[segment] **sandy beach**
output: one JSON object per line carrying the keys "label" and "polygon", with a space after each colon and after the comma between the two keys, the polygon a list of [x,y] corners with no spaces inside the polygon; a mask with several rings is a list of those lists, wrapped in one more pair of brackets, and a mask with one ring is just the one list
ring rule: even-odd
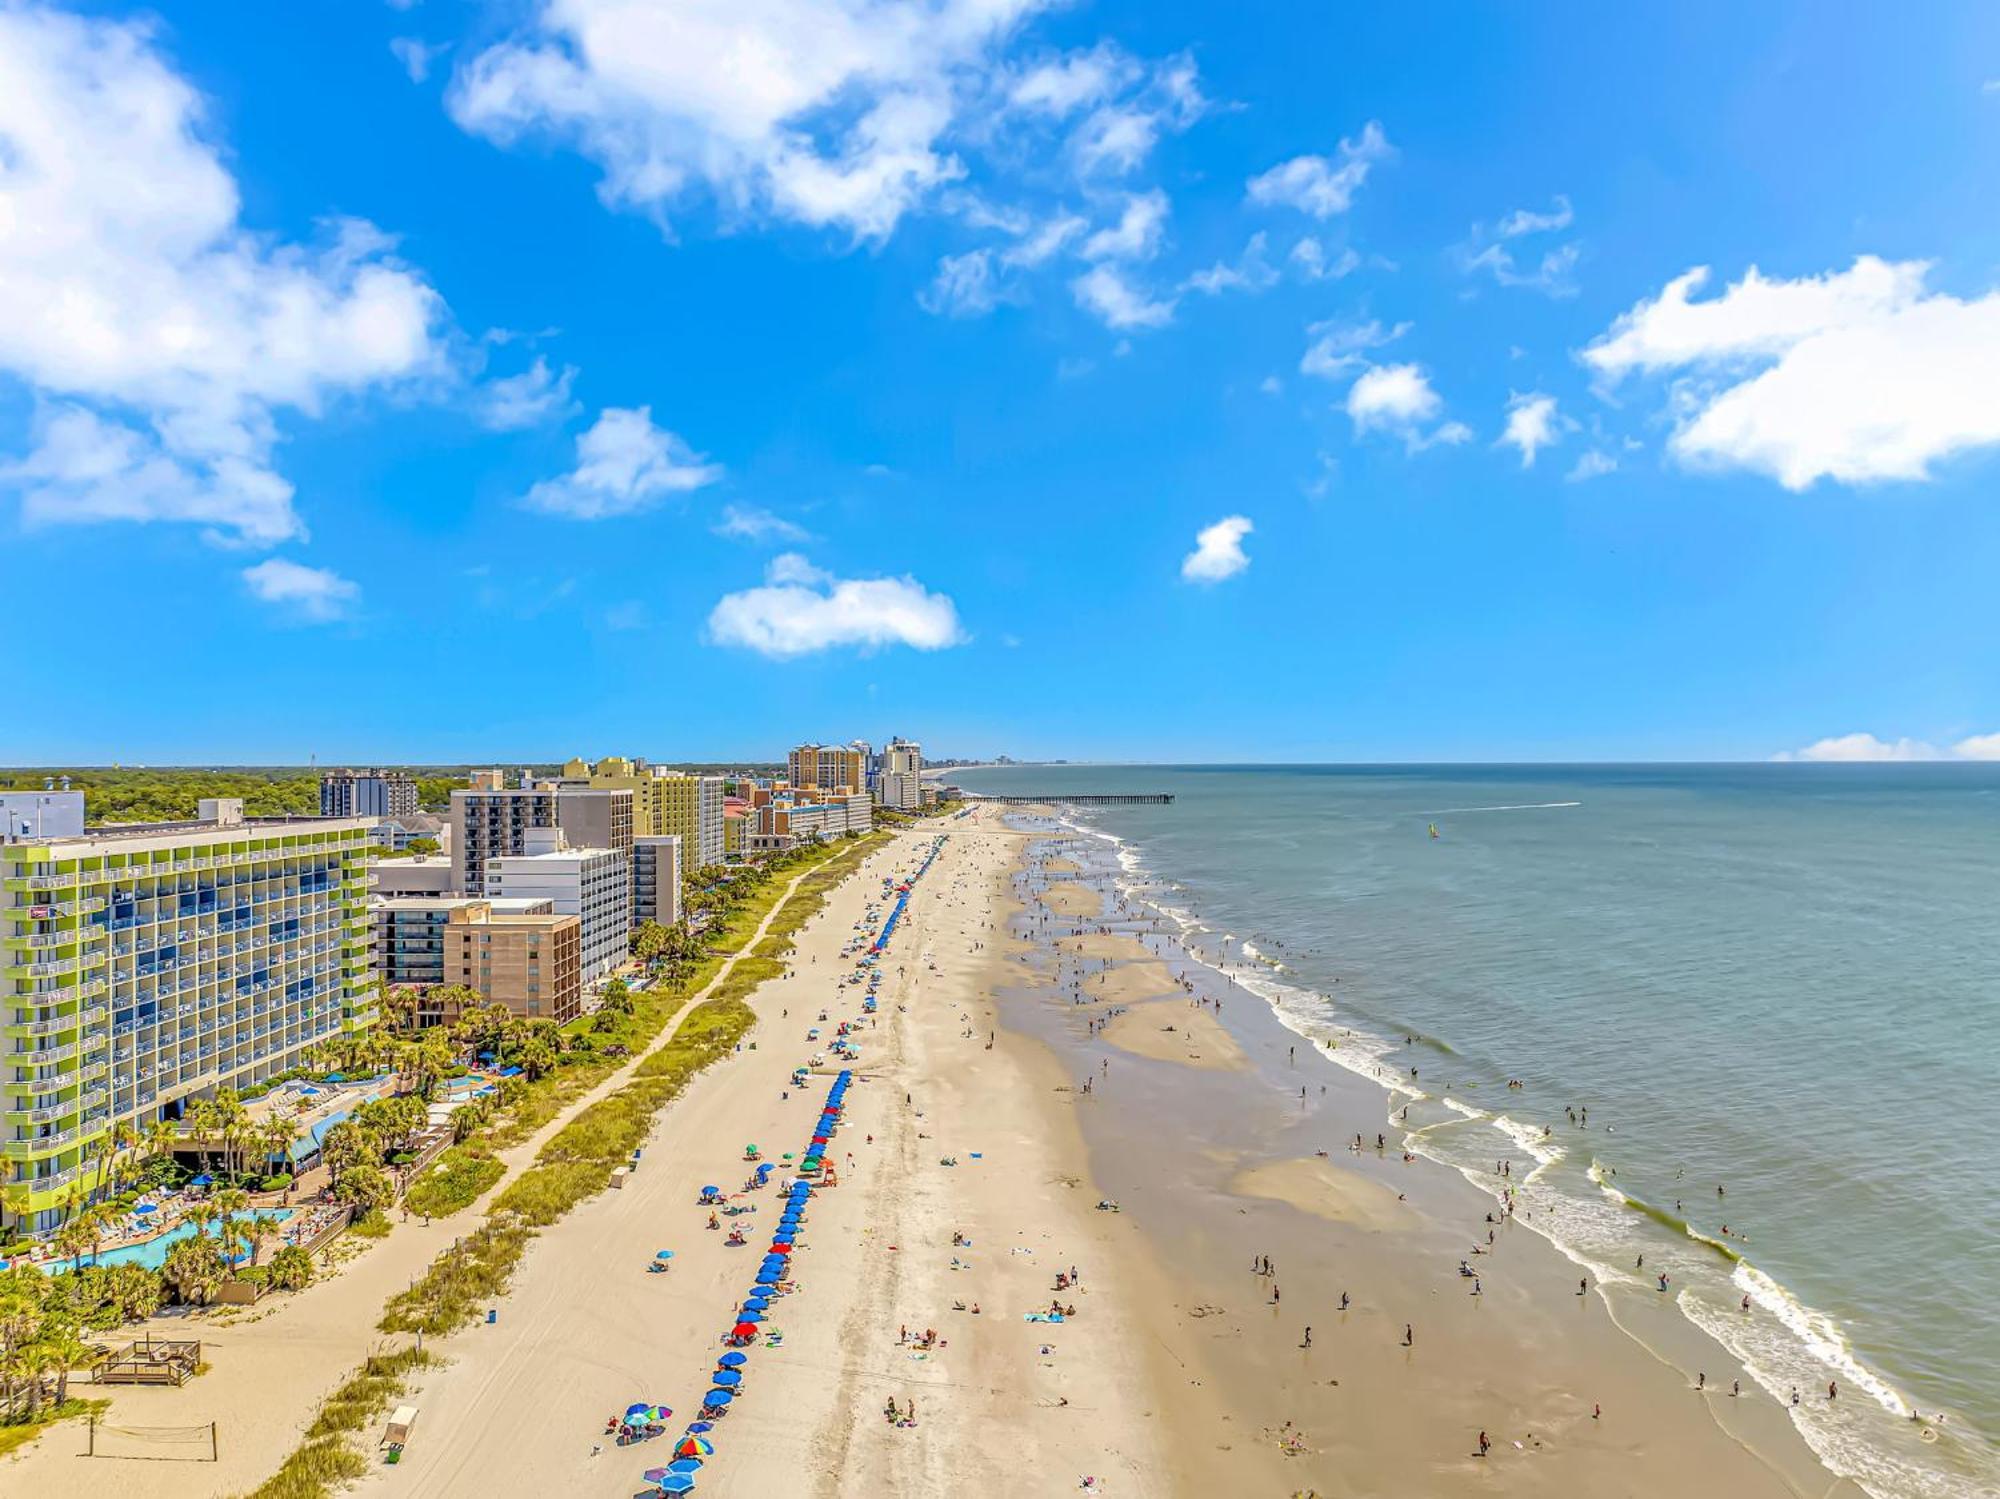
{"label": "sandy beach", "polygon": [[[839,1184],[814,1194],[784,1295],[746,1359],[738,1403],[718,1424],[699,1492],[736,1496],[1500,1493],[1855,1498],[1820,1467],[1771,1402],[1732,1396],[1729,1360],[1652,1298],[1579,1282],[1576,1268],[1460,1175],[1384,1146],[1386,1094],[1317,1056],[1257,1001],[1192,961],[1116,900],[1086,852],[985,811],[953,821],[884,958],[877,1010],[865,1015],[848,945],[880,928],[887,881],[908,879],[937,832],[908,832],[871,855],[798,933],[786,973],[751,993],[755,1030],[659,1113],[637,1173],[538,1236],[489,1322],[430,1345],[445,1360],[406,1397],[421,1413],[402,1463],[373,1467],[361,1490],[381,1494],[635,1494],[672,1439],[617,1446],[605,1420],[636,1400],[673,1406],[672,1434],[694,1415],[779,1208],[772,1189],[750,1190],[747,1145],[773,1161],[800,1150],[837,1064],[824,1049],[843,1020],[858,1051],[844,1122],[827,1157]],[[370,1345],[381,1301],[472,1219],[403,1227],[320,1293],[217,1341],[227,1385],[208,1375],[170,1396],[192,1414],[260,1374],[276,1413],[337,1382]],[[267,1473],[294,1439],[300,1412],[215,1467],[81,1461],[63,1429],[6,1472],[29,1492],[67,1496],[114,1477],[123,1492],[168,1496],[233,1492]],[[732,1248],[696,1200],[709,1185],[725,1193],[750,1243]],[[819,1057],[804,1090],[790,1080]]]}

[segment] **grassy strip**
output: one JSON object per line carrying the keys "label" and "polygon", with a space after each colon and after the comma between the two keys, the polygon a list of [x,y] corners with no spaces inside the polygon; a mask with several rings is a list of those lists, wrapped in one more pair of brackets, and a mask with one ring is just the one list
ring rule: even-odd
{"label": "grassy strip", "polygon": [[438,1362],[433,1356],[414,1348],[369,1357],[349,1380],[326,1398],[307,1430],[303,1444],[290,1455],[278,1473],[247,1495],[245,1499],[325,1499],[343,1486],[366,1475],[370,1462],[353,1439],[368,1428],[408,1387],[408,1374]]}
{"label": "grassy strip", "polygon": [[409,1211],[428,1216],[445,1216],[468,1207],[504,1175],[504,1165],[482,1145],[468,1144],[449,1147],[408,1191],[404,1200]]}

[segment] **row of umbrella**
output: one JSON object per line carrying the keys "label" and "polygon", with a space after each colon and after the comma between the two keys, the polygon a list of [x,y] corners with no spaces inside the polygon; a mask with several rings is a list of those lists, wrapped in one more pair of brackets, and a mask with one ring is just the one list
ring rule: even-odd
{"label": "row of umbrella", "polygon": [[[814,1186],[802,1175],[785,1188],[781,1215],[748,1294],[743,1298],[727,1340],[734,1346],[719,1356],[702,1403],[704,1418],[726,1412],[740,1391],[748,1357],[739,1348],[755,1341],[780,1283],[786,1278],[797,1235]],[[712,1421],[703,1419],[692,1422],[674,1450],[674,1459],[664,1467],[647,1470],[642,1477],[665,1495],[691,1494],[703,1462],[713,1455]],[[804,1172],[809,1161],[815,1169],[839,1122],[853,1074],[845,1069],[834,1080],[813,1130],[812,1140],[800,1169]]]}

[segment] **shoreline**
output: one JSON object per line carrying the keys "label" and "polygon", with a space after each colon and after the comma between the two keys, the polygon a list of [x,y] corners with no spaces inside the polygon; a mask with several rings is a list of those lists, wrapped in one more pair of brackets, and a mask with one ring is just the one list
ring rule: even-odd
{"label": "shoreline", "polygon": [[[1170,1266],[1201,1302],[1224,1307],[1213,1344],[1236,1387],[1259,1390],[1273,1416],[1294,1420],[1318,1449],[1294,1462],[1300,1477],[1329,1490],[1373,1470],[1391,1487],[1424,1470],[1439,1489],[1475,1482],[1504,1491],[1679,1493],[1699,1481],[1733,1494],[1860,1496],[1862,1489],[1824,1468],[1783,1413],[1723,1351],[1669,1305],[1594,1283],[1579,1297],[1577,1269],[1551,1241],[1497,1213],[1499,1198],[1423,1157],[1404,1162],[1382,1086],[1331,1061],[1281,1021],[1268,1002],[1108,903],[1096,923],[1045,910],[1039,924],[1060,930],[1089,927],[1090,941],[1066,944],[1088,990],[1095,969],[1161,961],[1202,998],[1223,1000],[1218,1018],[1250,1061],[1249,1069],[1208,1072],[1116,1051],[1074,1014],[1017,995],[1014,1018],[1067,1054],[1073,1070],[1111,1065],[1085,1129],[1100,1176],[1125,1192]],[[1038,847],[1085,871],[1052,879],[1032,868],[1021,879],[1031,898],[1048,884],[1115,892],[1115,870],[1085,834],[1047,822]],[[1331,1179],[1245,1195],[1261,1171]],[[1492,1255],[1471,1255],[1485,1213],[1499,1215]],[[1150,1168],[1179,1142],[1180,1181]],[[1382,1193],[1417,1226],[1384,1227]],[[1277,1261],[1276,1277],[1249,1276],[1252,1255]],[[1469,1456],[1482,1430],[1494,1441],[1489,1457]],[[1416,1329],[1415,1347],[1401,1346],[1405,1321]],[[1304,1325],[1315,1327],[1313,1348],[1299,1348]],[[1279,1310],[1268,1299],[1272,1280],[1285,1294]],[[1368,1212],[1347,1212],[1358,1195],[1371,1200]],[[1457,1275],[1461,1259],[1475,1267],[1475,1280]],[[1360,1130],[1366,1149],[1346,1149]]]}

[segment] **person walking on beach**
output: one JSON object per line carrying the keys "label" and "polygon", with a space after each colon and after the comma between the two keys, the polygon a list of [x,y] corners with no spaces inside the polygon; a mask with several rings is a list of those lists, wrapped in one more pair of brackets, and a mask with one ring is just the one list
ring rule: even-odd
{"label": "person walking on beach", "polygon": [[1404,1346],[1409,1347],[1413,1346],[1414,1339],[1413,1334],[1413,1324],[1406,1323]]}
{"label": "person walking on beach", "polygon": [[1483,1429],[1479,1434],[1478,1438],[1479,1456],[1483,1458],[1489,1454],[1490,1442],[1487,1434]]}
{"label": "person walking on beach", "polygon": [[1305,1327],[1303,1336],[1302,1347],[1308,1349],[1312,1348],[1312,1327],[1309,1325]]}
{"label": "person walking on beach", "polygon": [[1343,1312],[1348,1311],[1350,1304],[1349,1294],[1343,1291],[1340,1298],[1339,1310]]}

